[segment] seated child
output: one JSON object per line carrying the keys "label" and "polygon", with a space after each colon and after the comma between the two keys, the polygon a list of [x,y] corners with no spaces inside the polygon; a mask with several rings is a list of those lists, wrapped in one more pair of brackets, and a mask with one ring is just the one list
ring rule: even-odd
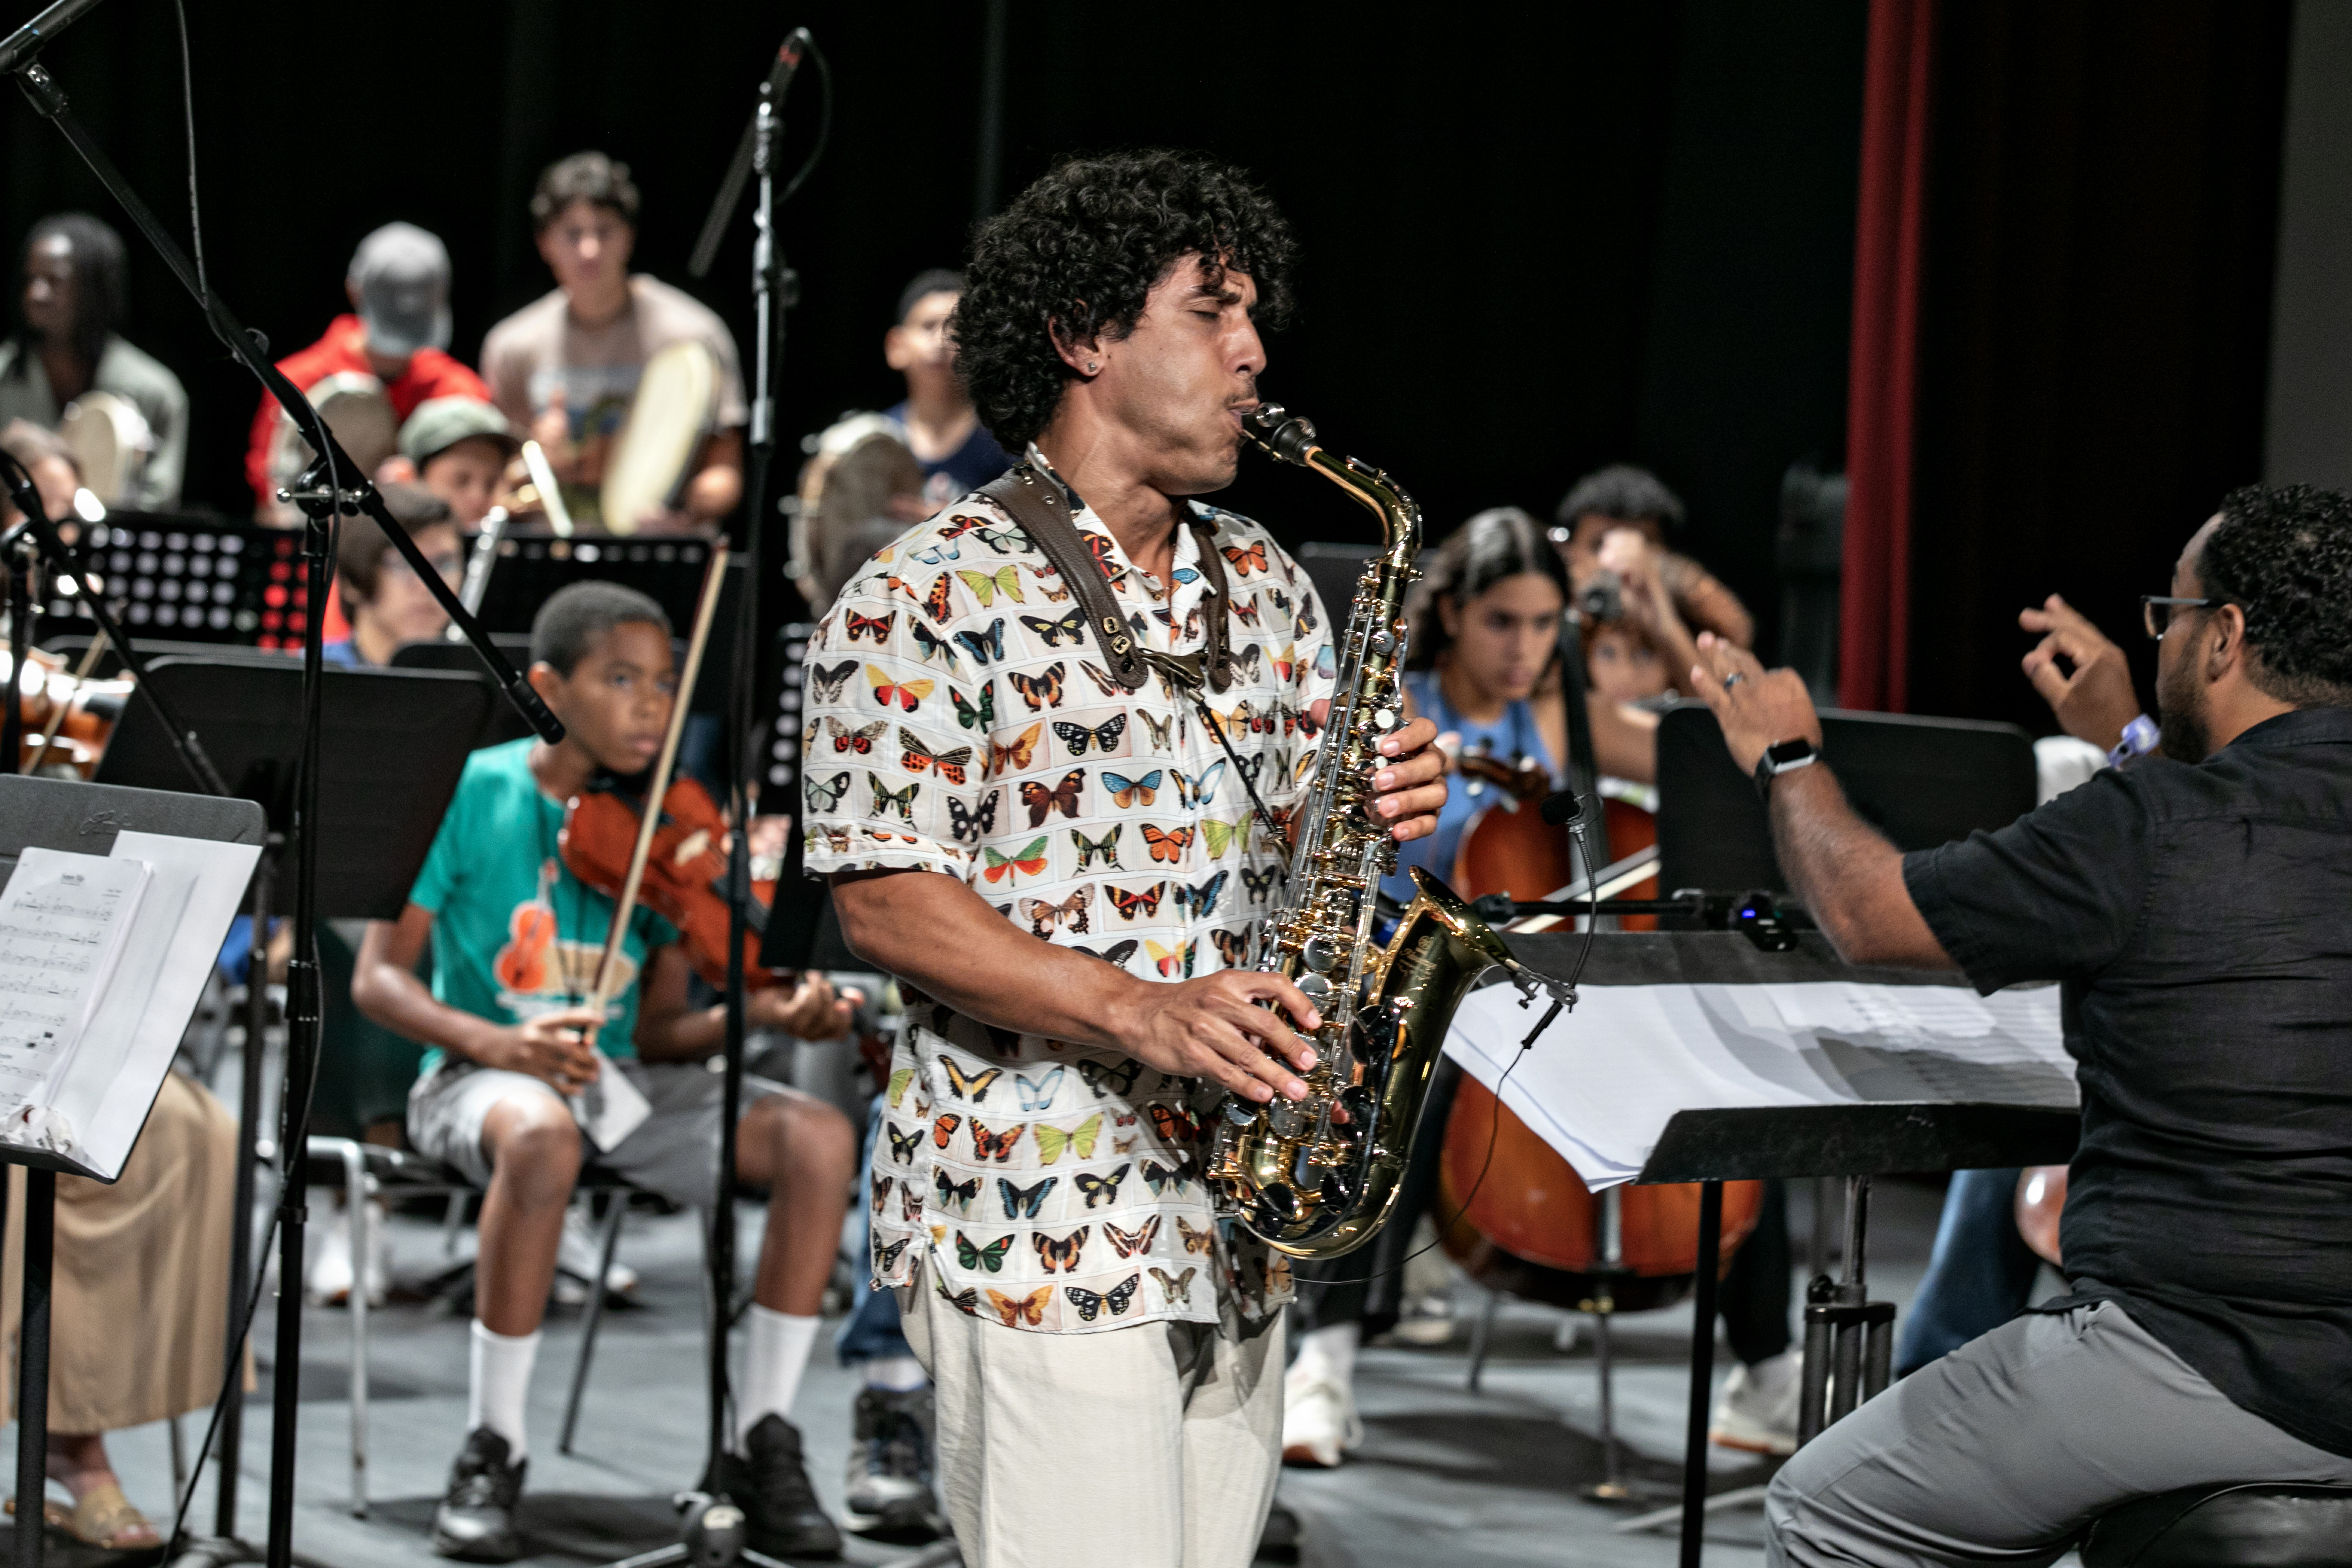
{"label": "seated child", "polygon": [[[723,1079],[705,1065],[723,1043],[723,1007],[688,1005],[689,963],[671,925],[641,907],[627,926],[620,955],[622,985],[602,1016],[584,1007],[614,905],[572,877],[557,851],[566,803],[601,773],[638,774],[656,760],[677,695],[670,624],[655,601],[614,583],[577,583],[550,597],[534,621],[530,680],[568,731],[558,746],[529,737],[473,754],[399,921],[370,925],[354,970],[353,1002],[369,1017],[429,1047],[407,1112],[413,1145],[483,1184],[467,1436],[435,1519],[434,1550],[471,1562],[509,1562],[520,1552],[512,1516],[525,1470],[524,1399],[584,1141],[568,1100],[606,1070],[627,1076],[652,1103],[651,1117],[598,1159],[616,1174],[682,1205],[709,1208],[715,1195]],[[725,1456],[716,1480],[745,1510],[751,1547],[777,1558],[835,1553],[840,1537],[815,1500],[788,1413],[812,1344],[838,1245],[858,1141],[847,1120],[827,1104],[761,1079],[745,1079],[737,1175],[771,1193],[751,1310],[746,1370],[737,1387],[739,1453]],[[852,1003],[814,976],[750,994],[750,1026],[814,1039],[846,1030]],[[429,937],[434,963],[430,989],[413,971]]]}
{"label": "seated child", "polygon": [[[355,668],[385,665],[403,644],[441,637],[449,622],[448,615],[373,520],[362,515],[342,519],[336,555],[338,598],[349,626],[349,636],[328,642],[321,653],[329,663]],[[463,542],[447,504],[416,485],[391,482],[380,486],[389,511],[452,587],[463,575]]]}

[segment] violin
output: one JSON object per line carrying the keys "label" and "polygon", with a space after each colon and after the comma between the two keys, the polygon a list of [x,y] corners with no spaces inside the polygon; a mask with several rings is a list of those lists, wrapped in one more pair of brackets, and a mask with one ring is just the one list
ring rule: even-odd
{"label": "violin", "polygon": [[[614,910],[586,1005],[600,1013],[618,987],[615,960],[623,936],[640,901],[679,927],[693,968],[713,985],[727,983],[730,914],[723,889],[733,828],[698,782],[672,778],[690,694],[698,674],[722,585],[728,552],[722,545],[712,547],[670,719],[645,796],[634,799],[616,789],[593,790],[567,803],[565,822],[559,834],[559,854],[574,877],[614,900]],[[756,965],[757,935],[749,931],[743,958],[747,988],[777,984],[782,976]],[[658,801],[658,809],[644,809],[646,801]]]}
{"label": "violin", "polygon": [[[725,891],[732,830],[724,815],[699,781],[678,777],[664,792],[638,889],[638,900],[678,928],[688,957],[698,975],[716,987],[726,984],[730,913]],[[558,843],[563,864],[580,882],[616,898],[627,880],[632,857],[643,826],[643,799],[606,787],[571,800]],[[756,928],[746,931],[743,959],[746,986],[757,990],[778,983],[782,976],[756,962],[761,933]],[[773,882],[753,883],[754,901],[764,909],[772,898]]]}
{"label": "violin", "polygon": [[[29,681],[15,682],[23,727],[22,754],[16,761],[21,773],[91,778],[133,684],[129,679],[92,680],[89,674],[106,647],[103,635],[94,638],[78,669],[68,672],[62,658],[37,648],[28,650]],[[7,653],[0,647],[0,668],[6,666]]]}

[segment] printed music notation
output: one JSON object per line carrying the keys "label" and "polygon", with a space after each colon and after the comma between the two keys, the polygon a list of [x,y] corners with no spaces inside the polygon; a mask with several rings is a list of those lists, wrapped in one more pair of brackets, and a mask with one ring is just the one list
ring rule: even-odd
{"label": "printed music notation", "polygon": [[0,894],[0,1110],[43,1103],[79,1042],[119,962],[137,907],[152,874],[147,862],[27,847]]}

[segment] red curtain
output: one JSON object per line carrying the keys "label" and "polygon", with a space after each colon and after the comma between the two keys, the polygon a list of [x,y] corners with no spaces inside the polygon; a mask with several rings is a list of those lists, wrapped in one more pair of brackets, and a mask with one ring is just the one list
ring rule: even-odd
{"label": "red curtain", "polygon": [[1841,605],[1839,702],[1845,708],[1900,711],[1906,708],[1914,419],[1935,0],[1871,0],[1866,46],[1848,405],[1848,499],[1843,534]]}

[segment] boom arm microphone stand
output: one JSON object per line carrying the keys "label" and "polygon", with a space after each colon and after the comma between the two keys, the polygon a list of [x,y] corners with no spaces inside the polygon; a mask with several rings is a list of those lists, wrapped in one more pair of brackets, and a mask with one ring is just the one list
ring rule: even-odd
{"label": "boom arm microphone stand", "polygon": [[[242,327],[68,108],[65,93],[37,59],[38,49],[98,0],[62,0],[0,44],[0,68],[15,72],[34,109],[57,127],[203,309],[215,333],[272,394],[319,457],[288,496],[304,510],[306,602],[302,722],[291,825],[296,834],[295,956],[289,967],[287,1008],[288,1043],[280,1115],[279,1279],[289,1288],[277,1315],[268,1544],[264,1560],[270,1568],[294,1568],[291,1538],[299,1404],[305,1209],[301,1177],[317,1060],[321,1001],[315,949],[318,766],[323,678],[321,613],[328,598],[333,524],[339,514],[371,516],[457,626],[531,728],[551,744],[562,741],[563,728],[494,645],[396,520],[305,397],[268,358],[266,342]],[[237,1358],[232,1357],[225,1375],[233,1387]],[[244,1303],[248,1316],[259,1291]],[[231,1542],[234,1556],[250,1554]]]}

